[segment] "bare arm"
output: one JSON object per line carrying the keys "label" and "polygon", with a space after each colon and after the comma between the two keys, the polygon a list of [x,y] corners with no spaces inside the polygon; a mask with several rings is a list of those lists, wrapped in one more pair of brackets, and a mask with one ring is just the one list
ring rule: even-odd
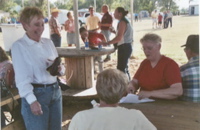
{"label": "bare arm", "polygon": [[174,83],[176,84],[172,84],[169,88],[157,90],[149,91],[140,91],[138,95],[140,99],[147,98],[153,98],[168,99],[175,99],[182,95],[183,92],[182,85],[181,83]]}
{"label": "bare arm", "polygon": [[128,93],[135,93],[139,88],[138,84],[138,80],[133,78],[129,83],[128,88],[127,92],[128,90]]}
{"label": "bare arm", "polygon": [[125,32],[127,24],[123,21],[122,20],[119,24],[118,32],[117,33],[114,39],[113,39],[106,44],[113,44],[119,42],[122,38]]}

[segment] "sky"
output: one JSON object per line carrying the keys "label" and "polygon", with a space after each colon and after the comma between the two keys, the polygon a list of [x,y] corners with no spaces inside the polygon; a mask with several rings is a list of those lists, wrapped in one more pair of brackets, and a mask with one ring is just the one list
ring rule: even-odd
{"label": "sky", "polygon": [[[177,4],[179,7],[179,9],[186,8],[190,7],[189,6],[189,0],[175,0]],[[55,2],[57,0],[50,0],[51,2]],[[195,0],[193,1],[197,1],[199,0]]]}

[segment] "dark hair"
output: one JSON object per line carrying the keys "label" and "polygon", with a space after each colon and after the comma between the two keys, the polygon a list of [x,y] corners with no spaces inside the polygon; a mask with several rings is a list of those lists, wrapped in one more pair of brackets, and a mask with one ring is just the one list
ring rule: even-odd
{"label": "dark hair", "polygon": [[122,7],[117,7],[116,9],[120,14],[121,12],[124,18],[128,13],[128,11],[124,11],[126,10]]}
{"label": "dark hair", "polygon": [[198,54],[199,52],[199,35],[189,35],[187,38],[186,44],[181,47],[183,47],[184,46],[189,49],[193,52]]}
{"label": "dark hair", "polygon": [[88,30],[84,27],[80,27],[79,32],[80,34],[85,31],[86,31]]}
{"label": "dark hair", "polygon": [[9,58],[9,57],[0,45],[0,62],[2,62],[10,59]]}
{"label": "dark hair", "polygon": [[68,18],[70,14],[73,14],[69,11],[67,14],[67,16]]}

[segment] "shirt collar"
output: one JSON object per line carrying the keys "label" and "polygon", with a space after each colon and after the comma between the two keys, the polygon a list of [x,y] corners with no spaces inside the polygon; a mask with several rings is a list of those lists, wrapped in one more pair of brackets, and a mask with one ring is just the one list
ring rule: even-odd
{"label": "shirt collar", "polygon": [[199,55],[198,55],[196,56],[195,56],[191,58],[190,58],[189,62],[192,62],[196,60],[199,60]]}
{"label": "shirt collar", "polygon": [[26,33],[25,33],[23,37],[28,45],[30,45],[30,46],[35,44],[35,43],[39,44],[37,43],[43,43],[41,39],[39,40],[41,41],[37,42],[29,38]]}

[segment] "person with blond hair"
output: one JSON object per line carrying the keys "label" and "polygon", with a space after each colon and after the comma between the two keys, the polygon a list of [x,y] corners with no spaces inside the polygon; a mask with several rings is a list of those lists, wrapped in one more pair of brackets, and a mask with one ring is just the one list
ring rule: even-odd
{"label": "person with blond hair", "polygon": [[132,80],[129,84],[129,92],[134,92],[132,93],[138,92],[138,95],[140,99],[146,98],[150,98],[171,99],[175,99],[182,95],[183,92],[181,80],[181,76],[178,64],[173,60],[165,56],[160,53],[162,39],[159,35],[152,33],[148,33],[143,36],[140,40],[146,59],[142,61],[139,68],[134,76]]}
{"label": "person with blond hair", "polygon": [[129,109],[122,107],[118,106],[118,103],[121,98],[126,95],[127,91],[128,83],[128,79],[126,75],[122,72],[116,69],[107,69],[102,72],[98,75],[97,80],[96,86],[97,94],[100,100],[100,103],[98,107],[95,107],[91,109],[78,112],[72,119],[72,120],[69,126],[69,130],[106,130],[104,129],[111,130],[156,130],[156,127],[145,117],[141,111],[133,109]]}
{"label": "person with blond hair", "polygon": [[[57,76],[51,75],[47,69],[50,65],[51,66],[58,55],[57,51],[52,41],[46,38],[42,38],[41,36],[44,30],[44,17],[42,12],[39,8],[35,7],[27,7],[22,10],[20,17],[20,21],[25,31],[24,36],[16,41],[12,46],[11,50],[12,58],[15,74],[16,85],[18,89],[21,100],[21,111],[24,121],[27,130],[61,130],[62,114],[62,97],[61,90],[57,82]],[[57,71],[62,72],[62,68]],[[57,68],[61,68],[60,66]]]}

